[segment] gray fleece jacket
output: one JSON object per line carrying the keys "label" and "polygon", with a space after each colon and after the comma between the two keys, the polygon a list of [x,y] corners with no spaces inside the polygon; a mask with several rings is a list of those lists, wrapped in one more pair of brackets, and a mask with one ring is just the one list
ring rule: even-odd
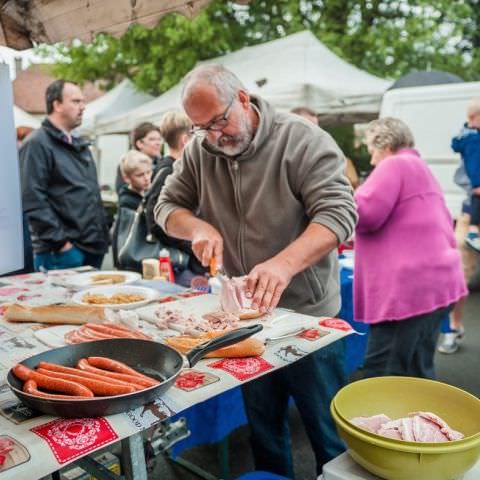
{"label": "gray fleece jacket", "polygon": [[[344,174],[345,161],[342,153],[332,138],[320,128],[296,115],[275,112],[272,106],[260,98],[252,96],[252,102],[260,112],[260,121],[253,141],[244,153],[235,157],[227,157],[209,149],[199,138],[194,138],[187,146],[181,161],[175,162],[174,173],[168,177],[155,208],[155,220],[164,228],[169,215],[177,208],[187,208],[215,227],[224,238],[224,266],[227,273],[233,276],[248,274],[254,266],[274,256],[302,234],[310,222],[322,224],[334,232],[340,243],[349,238],[355,226],[356,214],[351,187]],[[332,316],[340,311],[340,294],[337,255],[336,249],[311,267],[295,276],[283,294],[279,305],[306,314]]]}

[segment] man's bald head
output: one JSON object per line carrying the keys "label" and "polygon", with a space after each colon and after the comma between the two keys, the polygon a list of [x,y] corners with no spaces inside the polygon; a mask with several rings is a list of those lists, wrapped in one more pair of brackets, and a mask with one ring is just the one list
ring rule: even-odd
{"label": "man's bald head", "polygon": [[258,120],[255,112],[250,103],[250,96],[239,79],[230,71],[221,65],[215,64],[206,64],[196,68],[185,77],[182,93],[182,101],[185,112],[190,119],[197,134],[204,137],[204,142],[214,149],[228,156],[237,156],[246,150],[254,137]]}
{"label": "man's bald head", "polygon": [[245,87],[235,74],[220,64],[205,64],[197,67],[187,74],[184,80],[182,91],[182,102],[184,106],[193,97],[206,90],[212,90],[220,103],[228,103],[241,90],[246,91]]}

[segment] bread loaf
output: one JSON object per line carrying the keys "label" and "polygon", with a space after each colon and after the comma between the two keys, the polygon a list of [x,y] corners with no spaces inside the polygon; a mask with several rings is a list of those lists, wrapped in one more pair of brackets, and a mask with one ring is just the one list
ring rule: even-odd
{"label": "bread loaf", "polygon": [[59,305],[37,306],[32,306],[16,304],[10,304],[7,308],[4,314],[4,318],[9,321],[22,322],[33,322],[53,324],[69,324],[100,323],[106,321],[105,309],[101,307],[97,307],[78,305]]}

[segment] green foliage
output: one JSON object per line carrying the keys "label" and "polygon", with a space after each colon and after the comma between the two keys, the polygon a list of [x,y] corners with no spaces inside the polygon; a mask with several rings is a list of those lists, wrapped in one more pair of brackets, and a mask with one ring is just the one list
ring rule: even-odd
{"label": "green foliage", "polygon": [[241,7],[228,1],[215,0],[193,21],[177,14],[164,16],[155,28],[150,30],[137,25],[132,27],[120,40],[101,33],[92,44],[75,43],[68,47],[61,45],[39,49],[47,56],[55,55],[59,60],[53,67],[53,74],[80,82],[102,79],[108,89],[124,77],[130,78],[140,89],[153,94],[159,94],[176,84],[198,61],[210,59],[248,45],[252,45],[281,37],[308,28],[332,50],[358,67],[382,77],[396,78],[412,69],[439,69],[455,73],[468,80],[480,80],[480,0],[317,0],[254,0],[247,6]]}
{"label": "green foliage", "polygon": [[233,46],[241,45],[243,36],[240,25],[236,22],[231,7],[223,2],[217,2],[192,20],[177,14],[171,14],[162,18],[156,28],[148,29],[139,25],[134,25],[119,39],[100,33],[91,44],[84,44],[75,41],[71,46],[59,45],[52,47],[44,46],[38,51],[45,56],[53,56],[59,59],[52,67],[52,72],[55,76],[67,78],[80,83],[101,79],[108,90],[123,78],[128,77],[136,84],[139,89],[154,94],[159,94],[176,84],[197,62],[221,55],[231,50]]}
{"label": "green foliage", "polygon": [[357,146],[355,140],[354,125],[344,125],[340,126],[336,126],[332,127],[326,126],[322,128],[331,134],[347,158],[350,158],[354,164],[358,173],[363,174],[370,172],[373,168],[370,164],[370,156],[365,145],[363,144]]}

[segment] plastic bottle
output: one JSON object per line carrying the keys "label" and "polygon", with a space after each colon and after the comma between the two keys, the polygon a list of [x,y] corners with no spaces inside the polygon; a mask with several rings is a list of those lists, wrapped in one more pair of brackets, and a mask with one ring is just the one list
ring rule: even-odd
{"label": "plastic bottle", "polygon": [[175,281],[174,274],[169,251],[164,248],[160,250],[159,257],[160,276],[166,279],[165,280],[173,283]]}

